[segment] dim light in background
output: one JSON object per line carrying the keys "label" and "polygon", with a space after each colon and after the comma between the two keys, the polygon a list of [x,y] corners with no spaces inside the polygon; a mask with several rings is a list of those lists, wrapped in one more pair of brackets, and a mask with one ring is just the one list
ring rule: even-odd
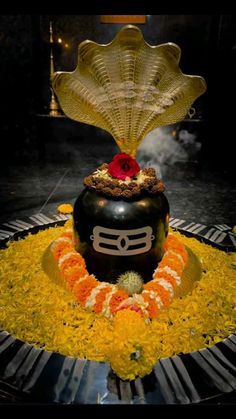
{"label": "dim light in background", "polygon": [[103,23],[120,23],[131,24],[136,23],[142,24],[146,23],[146,15],[101,15],[100,22]]}

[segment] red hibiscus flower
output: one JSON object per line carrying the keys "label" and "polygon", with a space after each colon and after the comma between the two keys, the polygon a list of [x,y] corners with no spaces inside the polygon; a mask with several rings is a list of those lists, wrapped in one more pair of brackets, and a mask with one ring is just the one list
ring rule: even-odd
{"label": "red hibiscus flower", "polygon": [[132,178],[140,171],[140,167],[138,164],[132,157],[125,153],[120,153],[116,155],[115,155],[112,162],[108,165],[108,171],[111,176],[118,179],[125,180],[128,176],[128,178]]}

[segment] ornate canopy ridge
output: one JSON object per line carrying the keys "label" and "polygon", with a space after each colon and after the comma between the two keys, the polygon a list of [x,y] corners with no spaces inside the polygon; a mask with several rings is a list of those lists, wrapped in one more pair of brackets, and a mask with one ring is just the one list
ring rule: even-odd
{"label": "ornate canopy ridge", "polygon": [[175,43],[169,43],[152,46],[145,42],[141,31],[137,26],[127,25],[121,29],[111,43],[103,45],[87,40],[80,44],[78,50],[78,63],[76,69],[72,72],[56,72],[53,79],[53,87],[62,109],[68,117],[74,120],[99,127],[107,131],[113,136],[121,151],[134,157],[140,143],[149,132],[158,127],[178,122],[184,118],[193,103],[206,89],[206,82],[202,77],[193,75],[184,75],[179,68],[181,49]]}

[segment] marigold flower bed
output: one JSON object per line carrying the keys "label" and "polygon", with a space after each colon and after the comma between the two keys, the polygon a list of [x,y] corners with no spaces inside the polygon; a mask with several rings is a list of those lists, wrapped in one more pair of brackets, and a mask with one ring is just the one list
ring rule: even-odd
{"label": "marigold flower bed", "polygon": [[24,240],[10,242],[8,248],[0,251],[0,327],[18,338],[35,346],[66,355],[84,358],[90,360],[110,362],[113,369],[122,379],[133,379],[137,376],[143,376],[151,372],[152,368],[160,357],[168,357],[181,353],[186,353],[215,344],[236,331],[236,273],[235,269],[236,253],[227,253],[200,242],[194,238],[188,238],[177,232],[173,233],[198,256],[202,263],[203,271],[201,280],[196,282],[192,292],[181,298],[175,298],[169,307],[162,310],[157,318],[146,324],[138,312],[127,310],[119,311],[114,318],[107,318],[102,315],[87,311],[76,302],[73,293],[51,280],[42,270],[41,261],[46,248],[64,231],[66,227],[53,227],[33,235],[29,234]]}

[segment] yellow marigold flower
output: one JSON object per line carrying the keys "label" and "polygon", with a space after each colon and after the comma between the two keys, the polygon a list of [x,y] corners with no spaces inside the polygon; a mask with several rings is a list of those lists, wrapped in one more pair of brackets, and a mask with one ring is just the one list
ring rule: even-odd
{"label": "yellow marigold flower", "polygon": [[65,214],[71,214],[73,212],[73,208],[71,204],[62,204],[57,207],[58,212]]}
{"label": "yellow marigold flower", "polygon": [[[125,309],[118,311],[113,319],[108,319],[99,312],[109,288],[105,288],[95,295],[95,306],[98,314],[86,310],[79,302],[87,299],[89,293],[95,288],[96,282],[90,281],[88,290],[84,280],[82,290],[75,279],[84,275],[84,267],[79,263],[78,268],[72,264],[66,272],[70,278],[70,286],[76,285],[80,301],[76,303],[76,294],[63,286],[63,281],[54,282],[42,269],[42,258],[49,245],[65,232],[65,226],[61,227],[52,227],[18,241],[10,241],[7,248],[0,250],[0,301],[1,311],[0,326],[19,339],[49,351],[54,351],[66,355],[94,361],[111,362],[112,369],[123,379],[132,379],[149,373],[160,357],[168,357],[180,353],[186,353],[213,345],[236,331],[236,288],[235,273],[236,253],[226,253],[203,243],[175,232],[176,238],[193,251],[202,262],[204,269],[201,279],[196,283],[192,292],[181,298],[175,298],[169,307],[163,310],[154,305],[148,295],[144,298],[149,304],[148,309],[151,321],[147,324],[136,311]],[[168,266],[176,271],[177,260],[170,255]]]}
{"label": "yellow marigold flower", "polygon": [[236,225],[232,228],[232,231],[235,235],[236,233]]}
{"label": "yellow marigold flower", "polygon": [[65,222],[64,227],[67,229],[71,229],[72,231],[73,225],[73,219],[71,218],[69,219]]}
{"label": "yellow marigold flower", "polygon": [[111,351],[110,358],[111,367],[118,376],[124,380],[133,380],[138,376],[142,377],[150,373],[157,360],[156,347],[155,339],[152,338],[151,330],[140,315],[135,311],[128,309],[118,311],[114,319],[113,334],[113,343],[110,347]]}

